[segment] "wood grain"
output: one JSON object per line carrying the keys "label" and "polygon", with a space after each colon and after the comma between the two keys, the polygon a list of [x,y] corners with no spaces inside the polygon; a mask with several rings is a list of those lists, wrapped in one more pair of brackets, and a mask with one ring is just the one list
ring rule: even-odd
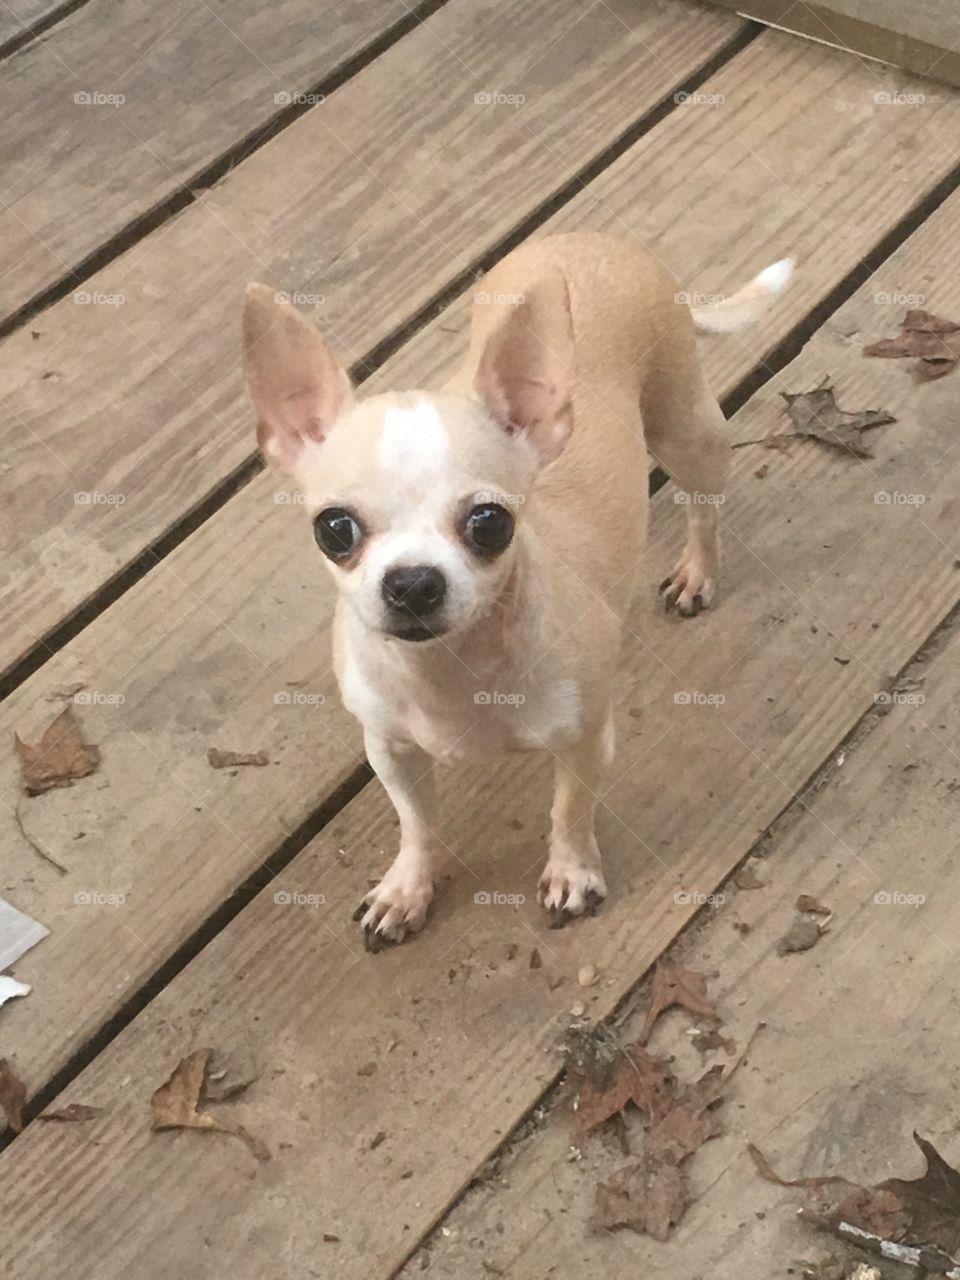
{"label": "wood grain", "polygon": [[[260,277],[297,296],[353,360],[367,353],[713,54],[742,26],[727,15],[659,0],[638,8],[624,0],[598,7],[588,23],[574,0],[514,6],[503,0],[455,0],[230,174],[192,206],[83,285],[84,305],[67,298],[7,342],[0,388],[2,451],[18,480],[9,490],[0,538],[0,592],[11,623],[5,630],[0,668],[5,667],[190,509],[252,452],[248,412],[239,377],[237,332],[240,292],[247,280]],[[491,92],[525,97],[523,104],[474,102]],[[273,27],[277,16],[261,8],[261,21]]]}
{"label": "wood grain", "polygon": [[[805,389],[830,371],[845,407],[883,404],[899,421],[875,434],[876,459],[859,463],[810,442],[794,442],[785,453],[756,446],[738,451],[724,515],[727,561],[724,599],[715,613],[686,625],[664,617],[648,592],[634,611],[618,721],[620,756],[601,807],[600,836],[613,893],[601,916],[558,934],[547,930],[533,899],[549,799],[547,762],[527,760],[449,775],[444,836],[454,854],[434,920],[416,943],[373,958],[362,952],[348,911],[390,855],[396,825],[378,787],[367,788],[66,1090],[62,1100],[110,1107],[95,1129],[32,1125],[8,1152],[1,1200],[24,1240],[10,1275],[40,1278],[70,1241],[76,1257],[94,1257],[103,1280],[149,1263],[159,1280],[178,1275],[258,1277],[281,1256],[288,1271],[333,1267],[343,1277],[389,1276],[535,1101],[559,1068],[556,1046],[572,1002],[583,1001],[591,1018],[605,1017],[782,810],[958,600],[956,408],[949,380],[918,387],[894,362],[865,362],[859,345],[889,331],[899,311],[877,300],[940,270],[925,286],[929,309],[945,315],[958,310],[957,195],[920,229],[731,424],[735,440],[784,430],[781,390]],[[260,1080],[229,1113],[274,1146],[275,1161],[258,1169],[241,1145],[194,1134],[156,1135],[146,1129],[145,1101],[183,1053],[207,1043],[228,1051],[247,1044],[259,1064]],[[38,1011],[62,1027],[46,996],[57,962],[55,948],[36,948],[17,974],[36,983],[34,1016],[9,1023],[25,1067],[48,1054],[32,1026]],[[664,489],[653,502],[650,584],[677,554],[683,510]],[[474,897],[481,891],[525,895],[520,906],[495,906]],[[584,962],[598,967],[600,984],[582,990],[574,977]],[[921,495],[923,503],[877,500],[880,493]],[[813,880],[804,891],[827,893],[828,882]]]}
{"label": "wood grain", "polygon": [[[723,908],[691,936],[682,963],[711,976],[710,988],[739,1056],[762,1022],[765,1026],[725,1093],[721,1137],[702,1148],[690,1165],[694,1204],[665,1247],[628,1231],[612,1236],[590,1230],[595,1185],[626,1163],[614,1146],[596,1138],[582,1144],[580,1160],[571,1163],[572,1117],[562,1103],[534,1138],[511,1149],[493,1177],[453,1210],[429,1244],[430,1276],[437,1280],[484,1274],[484,1263],[518,1279],[573,1273],[594,1280],[620,1273],[672,1280],[680,1273],[728,1280],[769,1273],[771,1260],[836,1257],[853,1264],[864,1256],[797,1218],[804,1193],[780,1189],[760,1179],[744,1149],[754,1142],[784,1179],[839,1173],[864,1184],[920,1175],[924,1165],[911,1134],[920,1131],[954,1167],[959,1162],[954,1064],[960,1055],[955,984],[960,873],[956,857],[955,795],[960,767],[960,672],[955,624],[931,658],[911,673],[923,678],[918,704],[914,689],[844,761],[787,832],[775,831],[761,875],[767,887],[745,893],[725,884]],[[811,952],[780,957],[775,950],[802,892],[832,909],[828,931]],[[678,1016],[657,1028],[653,1052],[673,1056],[676,1074],[692,1080],[717,1061],[732,1065],[722,1052],[701,1059],[687,1035],[692,1020]],[[638,1034],[643,1017],[634,1016],[620,1030],[625,1043]],[[399,1273],[407,1280],[422,1274],[419,1257]]]}
{"label": "wood grain", "polygon": [[15,125],[0,136],[0,160],[5,176],[0,302],[0,323],[65,276],[127,226],[185,186],[219,156],[283,112],[283,95],[308,91],[398,23],[407,11],[392,0],[325,0],[319,5],[283,0],[269,8],[244,0],[217,6],[181,0],[158,6],[142,0],[117,4],[107,0],[91,0],[5,64],[0,94],[0,112]]}
{"label": "wood grain", "polygon": [[66,9],[70,0],[8,0],[0,11],[0,46],[23,36],[29,31],[55,14],[60,9]]}

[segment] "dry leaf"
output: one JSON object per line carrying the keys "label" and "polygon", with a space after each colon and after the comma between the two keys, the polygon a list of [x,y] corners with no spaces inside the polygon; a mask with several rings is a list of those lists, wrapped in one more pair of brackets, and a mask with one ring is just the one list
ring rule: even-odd
{"label": "dry leaf", "polygon": [[761,878],[757,871],[760,864],[758,860],[751,860],[746,863],[734,877],[734,882],[739,889],[747,891],[760,889],[766,887],[767,881]]}
{"label": "dry leaf", "polygon": [[873,1187],[862,1187],[838,1176],[784,1180],[778,1177],[755,1146],[748,1149],[761,1175],[783,1186],[804,1187],[811,1201],[802,1211],[803,1216],[841,1237],[850,1238],[849,1227],[877,1238],[877,1243],[895,1241],[920,1249],[929,1270],[939,1271],[949,1269],[934,1262],[956,1265],[956,1255],[960,1247],[960,1173],[943,1159],[930,1142],[913,1133],[926,1161],[926,1170],[919,1178],[908,1180],[890,1178]]}
{"label": "dry leaf", "polygon": [[73,1103],[53,1111],[44,1112],[35,1117],[39,1121],[80,1122],[88,1121],[102,1114],[103,1108],[77,1103]]}
{"label": "dry leaf", "polygon": [[670,1229],[680,1221],[689,1203],[684,1171],[670,1160],[646,1155],[639,1160],[622,1168],[607,1181],[596,1186],[596,1209],[592,1220],[595,1228],[611,1231],[628,1228],[644,1233],[661,1242],[669,1238]]}
{"label": "dry leaf", "polygon": [[849,453],[858,458],[870,458],[874,455],[865,446],[861,437],[863,431],[897,421],[886,410],[866,410],[855,413],[842,410],[838,407],[830,381],[826,378],[819,386],[810,391],[801,393],[781,393],[786,402],[789,415],[797,433]]}
{"label": "dry leaf", "polygon": [[5,1114],[10,1127],[15,1134],[23,1131],[22,1110],[26,1100],[26,1087],[9,1065],[6,1059],[0,1059],[0,1106]]}
{"label": "dry leaf", "polygon": [[779,955],[783,956],[790,953],[801,952],[811,949],[817,942],[822,935],[822,927],[818,922],[806,916],[797,914],[789,930],[776,944],[776,949]]}
{"label": "dry leaf", "polygon": [[20,760],[22,786],[29,795],[36,795],[55,787],[72,785],[74,780],[88,775],[95,771],[100,761],[99,747],[84,742],[81,729],[72,707],[68,705],[47,727],[37,744],[26,743],[15,733],[15,748]]}
{"label": "dry leaf", "polygon": [[832,913],[831,909],[825,906],[811,896],[806,894],[800,894],[796,902],[796,907],[797,911],[830,917]]}
{"label": "dry leaf", "polygon": [[706,992],[706,978],[701,974],[683,967],[660,962],[655,970],[651,991],[651,1003],[639,1039],[640,1044],[646,1044],[656,1021],[661,1013],[674,1006],[683,1007],[696,1016],[705,1018],[716,1025],[720,1020],[716,1011]]}
{"label": "dry leaf", "polygon": [[211,1049],[200,1049],[183,1058],[167,1081],[154,1092],[151,1101],[153,1116],[152,1128],[157,1131],[174,1128],[185,1129],[201,1129],[237,1136],[247,1144],[258,1160],[264,1161],[270,1159],[270,1152],[263,1142],[240,1125],[225,1125],[206,1112],[198,1111],[198,1105],[203,1088]]}
{"label": "dry leaf", "polygon": [[573,1083],[577,1090],[577,1122],[581,1137],[623,1110],[632,1101],[651,1122],[663,1115],[669,1104],[673,1075],[665,1063],[651,1055],[637,1044],[620,1048],[610,1063],[593,1071],[589,1079],[583,1071],[574,1073]]}
{"label": "dry leaf", "polygon": [[694,1153],[708,1140],[720,1133],[720,1121],[715,1109],[722,1100],[722,1089],[724,1081],[724,1069],[721,1064],[713,1067],[699,1080],[683,1088],[677,1093],[668,1110],[649,1128],[646,1149],[648,1153],[668,1157],[678,1164]]}
{"label": "dry leaf", "polygon": [[884,358],[917,358],[918,362],[913,368],[912,373],[919,381],[929,381],[943,376],[951,370],[960,358],[960,324],[937,317],[923,310],[907,310],[899,336],[864,346],[863,355]]}
{"label": "dry leaf", "polygon": [[269,758],[266,751],[261,751],[254,753],[243,753],[211,747],[207,753],[208,761],[213,768],[218,769],[240,766],[255,766],[262,767],[269,765]]}

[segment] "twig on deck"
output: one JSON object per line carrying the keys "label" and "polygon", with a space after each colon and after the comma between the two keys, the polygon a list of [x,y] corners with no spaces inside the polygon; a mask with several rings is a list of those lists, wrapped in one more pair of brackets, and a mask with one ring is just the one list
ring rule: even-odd
{"label": "twig on deck", "polygon": [[18,797],[14,810],[14,816],[17,827],[26,841],[42,858],[53,866],[60,874],[65,875],[69,874],[68,869],[62,864],[29,833],[24,824],[20,810],[20,806],[24,798],[22,792]]}

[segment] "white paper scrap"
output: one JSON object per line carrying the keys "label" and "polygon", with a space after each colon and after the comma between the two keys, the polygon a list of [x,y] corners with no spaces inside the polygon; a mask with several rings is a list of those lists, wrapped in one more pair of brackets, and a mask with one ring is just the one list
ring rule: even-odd
{"label": "white paper scrap", "polygon": [[0,897],[0,972],[12,965],[33,946],[49,934],[48,928],[12,906],[9,902]]}
{"label": "white paper scrap", "polygon": [[0,974],[0,1008],[8,1000],[15,997],[27,995],[31,990],[30,985],[19,981],[12,976]]}

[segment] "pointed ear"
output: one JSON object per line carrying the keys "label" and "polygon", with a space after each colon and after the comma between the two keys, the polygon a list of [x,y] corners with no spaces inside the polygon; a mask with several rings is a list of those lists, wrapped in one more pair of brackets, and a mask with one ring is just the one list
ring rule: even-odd
{"label": "pointed ear", "polygon": [[569,409],[574,373],[574,342],[569,300],[565,279],[554,270],[537,281],[524,298],[500,323],[487,340],[475,377],[475,389],[492,416],[507,432],[524,434],[534,445],[544,465],[558,456],[566,443],[572,425]]}
{"label": "pointed ear", "polygon": [[352,401],[352,389],[347,373],[313,325],[269,286],[254,283],[247,287],[243,317],[244,370],[249,392],[256,411],[258,441],[266,462],[287,476],[294,470],[308,441],[321,441],[336,419]]}

